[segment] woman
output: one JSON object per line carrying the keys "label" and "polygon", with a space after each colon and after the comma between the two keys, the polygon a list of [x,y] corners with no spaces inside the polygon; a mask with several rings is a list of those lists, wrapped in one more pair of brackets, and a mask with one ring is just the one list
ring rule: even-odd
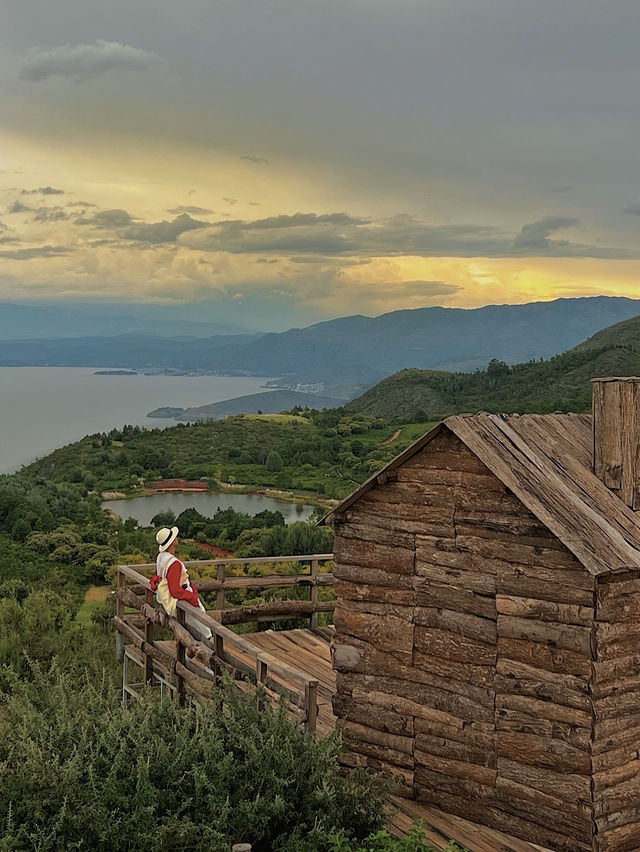
{"label": "woman", "polygon": [[[152,582],[152,589],[154,585],[158,600],[169,615],[175,618],[178,600],[183,600],[204,612],[205,608],[199,598],[197,590],[191,583],[184,564],[175,555],[178,543],[178,527],[160,529],[156,534],[159,550],[156,562],[156,574]],[[198,633],[197,638],[203,638],[210,639],[212,635],[210,629],[186,613],[186,625],[190,628],[192,633]]]}

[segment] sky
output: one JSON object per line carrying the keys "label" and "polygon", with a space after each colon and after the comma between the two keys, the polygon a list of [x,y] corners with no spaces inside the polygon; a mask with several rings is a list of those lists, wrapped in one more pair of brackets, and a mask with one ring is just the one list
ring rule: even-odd
{"label": "sky", "polygon": [[0,302],[129,302],[187,306],[197,315],[262,330],[281,330],[334,317],[437,305],[467,307],[601,294],[640,297],[640,3],[631,0],[246,0],[2,0],[0,15]]}

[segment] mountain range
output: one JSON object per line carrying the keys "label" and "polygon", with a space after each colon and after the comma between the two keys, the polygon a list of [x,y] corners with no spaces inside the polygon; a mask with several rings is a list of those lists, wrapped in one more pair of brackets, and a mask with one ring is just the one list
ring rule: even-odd
{"label": "mountain range", "polygon": [[640,376],[640,317],[635,317],[606,328],[567,352],[543,362],[534,361],[509,367],[505,362],[493,361],[487,370],[470,374],[411,369],[404,370],[386,378],[346,406],[349,411],[381,416],[389,419],[436,420],[451,414],[484,410],[496,413],[550,413],[558,410],[580,412],[589,410],[591,403],[590,380],[599,376]]}
{"label": "mountain range", "polygon": [[[141,318],[155,323],[153,335],[147,330],[100,336],[95,332],[81,336],[33,336],[27,339],[0,339],[0,366],[88,366],[138,369],[151,368],[195,369],[230,375],[295,376],[297,386],[313,385],[316,391],[327,394],[327,386],[347,368],[372,371],[367,381],[407,368],[468,372],[485,368],[493,357],[511,364],[550,357],[572,348],[604,327],[640,314],[640,300],[601,296],[516,305],[496,305],[473,309],[435,307],[396,311],[376,317],[350,316],[280,333],[256,334],[240,332],[233,334],[229,327],[205,337],[182,336],[163,333],[157,317]],[[10,323],[6,304],[0,307],[0,337],[7,334]],[[125,324],[118,327],[121,332],[130,327]]]}

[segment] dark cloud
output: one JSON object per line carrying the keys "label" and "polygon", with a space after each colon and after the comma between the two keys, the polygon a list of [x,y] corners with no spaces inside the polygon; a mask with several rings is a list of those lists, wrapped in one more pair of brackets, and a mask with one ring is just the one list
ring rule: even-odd
{"label": "dark cloud", "polygon": [[634,204],[624,209],[623,212],[626,214],[640,216],[640,204]]}
{"label": "dark cloud", "polygon": [[46,245],[44,246],[4,251],[0,251],[0,257],[15,260],[27,260],[37,258],[48,258],[67,254],[71,249],[61,246],[56,246]]}
{"label": "dark cloud", "polygon": [[33,210],[33,208],[29,206],[24,204],[18,200],[15,200],[9,208],[8,213],[18,213],[29,212]]}
{"label": "dark cloud", "polygon": [[193,205],[181,205],[167,211],[167,212],[175,216],[184,213],[196,215],[204,215],[213,213],[212,210]]}
{"label": "dark cloud", "polygon": [[[564,216],[548,216],[529,224],[524,225],[521,231],[513,241],[513,248],[518,251],[529,251],[534,253],[545,252],[553,246],[549,238],[554,232],[578,225],[578,219]],[[570,246],[569,241],[554,241],[554,248],[558,250],[561,246]]]}
{"label": "dark cloud", "polygon": [[247,224],[248,229],[272,229],[279,228],[329,224],[341,226],[356,225],[364,225],[371,220],[352,217],[345,213],[339,212],[340,213],[324,214],[320,215],[314,214],[306,214],[298,213],[291,215],[281,215],[253,221]]}
{"label": "dark cloud", "polygon": [[17,244],[21,242],[17,237],[4,236],[0,238],[0,245]]}
{"label": "dark cloud", "polygon": [[250,155],[242,155],[239,159],[243,160],[248,161],[255,164],[268,164],[270,160],[263,158]]}
{"label": "dark cloud", "polygon": [[121,234],[122,238],[138,242],[145,242],[151,244],[174,243],[180,235],[187,231],[208,227],[209,223],[193,219],[187,213],[183,213],[171,221],[165,221],[153,223],[142,223],[129,228]]}
{"label": "dark cloud", "polygon": [[125,227],[135,221],[125,209],[108,209],[96,212],[92,217],[82,217],[75,220],[76,224],[83,225],[92,225],[107,228],[114,228]]}
{"label": "dark cloud", "polygon": [[95,204],[83,201],[74,201],[67,203],[67,207],[79,207],[88,209],[89,208],[95,208],[98,206]]}
{"label": "dark cloud", "polygon": [[44,195],[60,195],[65,194],[65,191],[61,189],[55,188],[51,186],[46,186],[28,190],[23,188],[20,194],[25,195],[41,194]]}
{"label": "dark cloud", "polygon": [[117,42],[111,42],[100,39],[91,44],[66,45],[47,50],[33,50],[23,64],[20,75],[22,79],[33,82],[40,82],[55,76],[65,77],[78,82],[84,82],[107,72],[115,70],[143,70],[155,67],[161,59],[155,54]]}
{"label": "dark cloud", "polygon": [[365,257],[380,256],[467,257],[518,257],[531,256],[611,258],[618,257],[638,257],[638,251],[580,244],[551,238],[556,231],[579,224],[575,217],[549,216],[525,225],[517,235],[508,235],[493,227],[480,225],[429,225],[408,214],[377,220],[356,218],[343,213],[317,215],[297,213],[251,221],[231,220],[217,222],[192,235],[185,235],[180,242],[193,248],[237,254],[273,254],[303,256]]}
{"label": "dark cloud", "polygon": [[222,200],[226,202],[227,204],[232,205],[236,204],[238,200],[234,198],[228,197],[224,197]]}
{"label": "dark cloud", "polygon": [[32,220],[35,222],[49,222],[62,221],[71,218],[71,214],[67,213],[62,207],[57,206],[52,208],[44,207],[39,208]]}

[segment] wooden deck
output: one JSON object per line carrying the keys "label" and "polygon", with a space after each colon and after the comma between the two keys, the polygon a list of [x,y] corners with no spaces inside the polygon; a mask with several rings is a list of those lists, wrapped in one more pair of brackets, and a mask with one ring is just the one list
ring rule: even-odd
{"label": "wooden deck", "polygon": [[[290,666],[305,672],[319,679],[317,736],[324,736],[335,728],[336,720],[332,710],[331,699],[336,689],[336,675],[331,664],[329,643],[331,628],[320,628],[315,630],[302,629],[286,631],[267,631],[244,635],[246,639],[259,648],[268,652]],[[452,839],[472,852],[540,852],[541,847],[517,839],[505,834],[406,799],[395,797],[392,802],[397,811],[390,817],[389,830],[398,836],[405,834],[414,820],[423,820],[427,830],[428,840],[436,850],[444,850]]]}

